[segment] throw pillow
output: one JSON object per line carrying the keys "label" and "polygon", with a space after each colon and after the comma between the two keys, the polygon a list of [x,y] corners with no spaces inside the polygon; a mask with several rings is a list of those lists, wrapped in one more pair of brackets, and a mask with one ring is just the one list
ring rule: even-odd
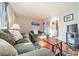
{"label": "throw pillow", "polygon": [[18,30],[9,30],[9,31],[15,38],[17,42],[19,40],[24,38],[23,37],[21,34]]}
{"label": "throw pillow", "polygon": [[15,38],[11,35],[2,31],[0,31],[0,38],[4,39],[5,40],[11,44],[14,45],[16,43]]}
{"label": "throw pillow", "polygon": [[2,31],[6,33],[10,34],[9,30],[7,29],[3,29]]}

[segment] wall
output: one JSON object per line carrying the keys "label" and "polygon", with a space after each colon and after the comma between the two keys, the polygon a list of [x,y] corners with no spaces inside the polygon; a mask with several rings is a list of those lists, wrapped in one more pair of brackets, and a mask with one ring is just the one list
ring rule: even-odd
{"label": "wall", "polygon": [[21,29],[20,28],[20,32],[28,32],[32,30],[32,25],[31,24],[32,22],[36,22],[40,24],[39,28],[42,32],[43,28],[42,23],[43,25],[42,20],[40,20],[30,19],[23,16],[17,15],[16,18],[15,23],[20,25]]}
{"label": "wall", "polygon": [[11,25],[13,25],[16,18],[15,13],[14,13],[12,8],[9,4],[7,7],[7,11],[9,24],[9,28],[13,26]]}
{"label": "wall", "polygon": [[40,24],[39,28],[42,32],[43,30],[43,25],[41,24],[43,24],[42,20],[29,19],[26,18],[26,17],[18,15],[15,14],[11,6],[9,4],[7,7],[8,18],[9,24],[9,28],[12,27],[13,24],[16,23],[14,24],[19,24],[21,28],[20,31],[23,32],[28,32],[32,30],[31,22],[32,24],[32,22],[36,22]]}
{"label": "wall", "polygon": [[[58,19],[59,18],[55,17],[51,16],[53,17],[49,17],[43,21],[45,22],[44,26],[44,31],[45,33],[49,33],[50,35],[48,36],[52,37],[53,36],[57,36],[56,26],[56,22]],[[55,24],[52,24],[53,23]]]}
{"label": "wall", "polygon": [[[59,39],[66,42],[66,37],[67,25],[76,24],[77,23],[78,25],[78,5],[76,3],[75,5],[71,7],[66,9],[61,13],[59,15]],[[64,18],[62,18],[66,15],[71,14],[73,13],[74,15],[74,20],[73,21],[65,22],[64,23]]]}

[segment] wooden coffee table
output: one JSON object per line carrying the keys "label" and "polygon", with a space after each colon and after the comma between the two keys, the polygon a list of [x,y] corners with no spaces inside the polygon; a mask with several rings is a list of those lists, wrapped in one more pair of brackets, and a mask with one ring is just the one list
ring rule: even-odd
{"label": "wooden coffee table", "polygon": [[56,39],[51,40],[50,38],[47,42],[48,43],[52,46],[52,52],[54,52],[56,54],[57,51],[58,53],[57,49],[58,51],[59,49],[59,54],[62,55],[62,41],[59,40],[55,41],[54,40]]}
{"label": "wooden coffee table", "polygon": [[[39,42],[42,47],[47,48],[50,46],[52,47],[52,53],[53,51],[56,55],[57,51],[57,49],[59,53],[57,54],[62,55],[62,41],[55,39],[51,39],[50,37],[47,41],[44,37],[39,37]],[[41,43],[42,41],[42,45]]]}

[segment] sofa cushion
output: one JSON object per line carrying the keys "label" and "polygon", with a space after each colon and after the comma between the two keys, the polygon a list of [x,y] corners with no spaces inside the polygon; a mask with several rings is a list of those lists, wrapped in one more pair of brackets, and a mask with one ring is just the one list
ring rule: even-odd
{"label": "sofa cushion", "polygon": [[2,31],[0,31],[0,38],[4,39],[5,40],[11,44],[14,45],[16,43],[15,38],[11,35]]}
{"label": "sofa cushion", "polygon": [[18,55],[17,50],[10,44],[6,41],[2,39],[0,39],[0,56],[13,56]]}
{"label": "sofa cushion", "polygon": [[16,44],[23,43],[28,43],[29,41],[25,39],[21,39],[17,41],[16,40]]}
{"label": "sofa cushion", "polygon": [[18,52],[18,54],[21,54],[27,52],[34,50],[35,50],[35,48],[31,42],[29,43],[22,43],[14,45],[14,46]]}
{"label": "sofa cushion", "polygon": [[20,56],[55,56],[55,54],[53,52],[46,48],[39,48],[41,49],[34,50],[26,53],[20,54]]}
{"label": "sofa cushion", "polygon": [[9,31],[15,38],[17,42],[19,40],[24,38],[23,37],[21,34],[18,30],[9,30]]}
{"label": "sofa cushion", "polygon": [[16,44],[21,43],[26,43],[31,42],[29,38],[29,34],[27,33],[21,33],[21,34],[23,37],[24,38],[17,41],[16,40]]}

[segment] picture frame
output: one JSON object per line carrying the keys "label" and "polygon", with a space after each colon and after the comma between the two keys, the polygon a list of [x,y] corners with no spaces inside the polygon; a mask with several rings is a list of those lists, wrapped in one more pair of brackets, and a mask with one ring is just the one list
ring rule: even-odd
{"label": "picture frame", "polygon": [[66,22],[74,20],[74,14],[71,14],[64,16],[64,22]]}
{"label": "picture frame", "polygon": [[39,26],[40,24],[36,22],[32,22],[31,24],[35,26]]}

